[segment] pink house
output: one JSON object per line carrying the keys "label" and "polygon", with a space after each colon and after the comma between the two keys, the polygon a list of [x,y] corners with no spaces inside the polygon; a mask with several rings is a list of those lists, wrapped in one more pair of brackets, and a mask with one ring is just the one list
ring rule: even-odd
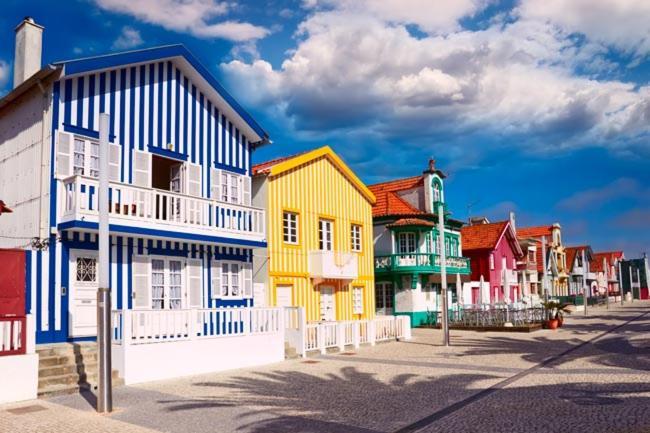
{"label": "pink house", "polygon": [[517,263],[524,256],[511,221],[506,221],[491,223],[485,218],[472,220],[472,225],[466,226],[461,229],[461,234],[463,241],[463,255],[470,258],[471,274],[471,283],[466,284],[464,288],[464,297],[471,300],[473,304],[481,303],[516,302],[520,300],[522,296],[518,280]]}

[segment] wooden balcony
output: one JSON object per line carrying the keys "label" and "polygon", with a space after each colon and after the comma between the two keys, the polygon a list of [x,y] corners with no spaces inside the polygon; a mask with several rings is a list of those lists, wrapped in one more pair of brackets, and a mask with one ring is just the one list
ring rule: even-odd
{"label": "wooden balcony", "polygon": [[[440,255],[431,253],[414,253],[410,254],[396,254],[375,256],[375,273],[401,272],[408,273],[440,273],[441,268],[440,263]],[[470,262],[468,258],[451,256],[446,258],[446,269],[447,273],[470,274]]]}
{"label": "wooden balcony", "polygon": [[[141,227],[151,229],[179,232],[200,235],[241,239],[260,242],[265,241],[265,210],[257,208],[150,188],[144,188],[127,184],[111,182],[109,186],[109,219],[111,226],[116,225],[133,228]],[[81,176],[73,176],[64,180],[64,192],[61,205],[62,212],[60,223],[78,221],[98,223],[98,180]]]}

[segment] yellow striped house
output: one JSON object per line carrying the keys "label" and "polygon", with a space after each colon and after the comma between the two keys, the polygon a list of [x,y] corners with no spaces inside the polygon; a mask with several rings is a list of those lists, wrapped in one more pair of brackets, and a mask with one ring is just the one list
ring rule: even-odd
{"label": "yellow striped house", "polygon": [[255,305],[300,306],[305,308],[307,321],[335,321],[373,318],[375,314],[372,226],[372,206],[376,199],[370,191],[330,147],[326,146],[305,153],[266,162],[253,167],[253,205],[266,208],[268,248],[254,251]]}

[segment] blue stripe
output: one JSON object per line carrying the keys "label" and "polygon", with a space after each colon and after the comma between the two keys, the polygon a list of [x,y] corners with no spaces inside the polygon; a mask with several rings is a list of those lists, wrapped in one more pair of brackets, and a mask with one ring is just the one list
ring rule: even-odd
{"label": "blue stripe", "polygon": [[230,150],[230,164],[234,169],[235,165],[234,155],[233,132],[233,124],[230,122],[228,122],[228,127],[229,135],[228,133],[229,139],[229,143],[228,143]]}
{"label": "blue stripe", "polygon": [[[135,227],[113,224],[109,224],[109,230],[112,232],[148,236],[159,238],[165,238],[193,241],[209,242],[263,248],[267,246],[267,243],[263,241],[251,241],[242,239],[217,236],[203,235],[190,233],[144,228],[146,227]],[[58,230],[79,229],[98,230],[98,223],[86,221],[80,221],[76,220],[58,224]]]}
{"label": "blue stripe", "polygon": [[25,313],[30,314],[32,309],[31,284],[31,274],[32,252],[26,249],[25,254]]}
{"label": "blue stripe", "polygon": [[132,67],[130,71],[131,73],[129,89],[130,89],[130,103],[129,126],[130,124],[129,133],[129,152],[128,150],[129,165],[128,182],[132,184],[133,164],[133,154],[135,135],[135,112],[137,108],[135,105],[135,93],[136,89],[135,85],[136,79],[136,68]]}
{"label": "blue stripe", "polygon": [[171,114],[172,112],[172,88],[173,68],[172,64],[169,60],[167,63],[167,83],[166,81],[167,89],[167,110],[166,117],[167,115],[166,133],[167,141],[165,145],[172,142],[171,130],[172,118]]}
{"label": "blue stripe", "polygon": [[235,130],[235,152],[236,158],[234,162],[233,166],[240,168],[242,168],[239,164],[239,158],[241,150],[240,145],[240,135],[239,131],[236,127]]}
{"label": "blue stripe", "polygon": [[113,137],[115,134],[114,128],[116,122],[114,114],[115,114],[115,102],[116,80],[116,71],[110,71],[110,84],[109,103],[110,123],[109,134]]}
{"label": "blue stripe", "polygon": [[154,78],[154,71],[155,65],[150,63],[149,68],[149,104],[148,135],[148,146],[154,146],[155,144],[153,141],[153,126],[154,94],[154,85],[155,87]]}
{"label": "blue stripe", "polygon": [[119,123],[120,127],[119,138],[119,144],[121,147],[121,157],[120,178],[121,182],[124,182],[124,172],[125,166],[124,161],[126,149],[125,146],[125,136],[124,132],[125,126],[125,106],[126,108],[125,100],[126,78],[127,69],[120,69],[120,76],[121,80],[120,85],[120,112]]}
{"label": "blue stripe", "polygon": [[175,130],[174,145],[174,149],[177,151],[182,152],[180,145],[180,139],[179,141],[180,133],[180,74],[180,70],[176,69],[176,86],[175,90],[176,95],[175,114],[175,119],[174,119],[176,127]]}
{"label": "blue stripe", "polygon": [[42,305],[43,301],[42,296],[42,251],[37,251],[36,254],[36,328],[38,332],[42,329],[41,325],[42,319]]}
{"label": "blue stripe", "polygon": [[138,149],[143,151],[144,147],[144,133],[145,127],[144,123],[145,103],[145,94],[144,90],[146,69],[145,65],[140,65],[140,86],[139,90],[140,94],[139,105],[139,136]]}
{"label": "blue stripe", "polygon": [[162,118],[163,120],[163,83],[164,79],[163,64],[161,61],[158,65],[158,80],[157,84],[158,92],[158,116],[157,120],[158,124],[157,126],[158,134],[158,143],[154,143],[161,148],[167,144],[163,142],[162,124],[163,124]]}
{"label": "blue stripe", "polygon": [[203,148],[204,142],[203,144],[204,118],[204,97],[203,93],[200,93],[199,102],[199,137],[198,150],[199,154],[198,160],[201,165],[203,164]]}
{"label": "blue stripe", "polygon": [[106,81],[106,72],[104,72],[100,74],[99,90],[99,109],[100,114],[105,112],[105,103]]}
{"label": "blue stripe", "polygon": [[[61,267],[61,286],[64,287],[70,288],[69,263],[69,246],[63,242],[60,244],[61,250],[61,263],[57,264]],[[68,295],[61,298],[61,334],[67,337],[69,328],[68,326],[69,320],[69,302],[70,298],[68,289]]]}
{"label": "blue stripe", "polygon": [[218,161],[218,155],[219,149],[218,151],[219,133],[219,120],[220,114],[216,106],[214,108],[215,129],[214,134],[215,132],[215,138],[214,142],[212,146],[214,150],[213,161],[212,165],[215,167]]}
{"label": "blue stripe", "polygon": [[[92,130],[75,125],[71,125],[64,123],[63,125],[63,129],[65,132],[69,132],[74,134],[83,135],[87,137],[99,139],[99,130]],[[116,137],[113,134],[109,134],[109,141],[114,142]]]}
{"label": "blue stripe", "polygon": [[238,174],[246,174],[246,170],[237,168],[229,165],[217,163],[216,165],[215,163],[215,168],[221,169],[227,171]]}
{"label": "blue stripe", "polygon": [[191,162],[195,164],[196,158],[196,99],[196,87],[192,84],[191,90],[191,94],[192,98],[191,103],[192,116],[191,135]]}
{"label": "blue stripe", "polygon": [[77,78],[77,95],[76,99],[77,103],[76,124],[79,126],[83,126],[83,106],[84,88],[83,90],[84,82],[84,77],[82,76]]}
{"label": "blue stripe", "polygon": [[94,129],[94,122],[95,106],[94,102],[95,88],[95,74],[89,76],[89,112],[88,129]]}
{"label": "blue stripe", "polygon": [[128,309],[132,309],[132,295],[133,291],[132,282],[133,273],[132,266],[133,250],[134,252],[133,243],[133,238],[128,237],[127,240],[127,260],[128,264],[127,275],[128,293],[127,299]]}
{"label": "blue stripe", "polygon": [[188,159],[187,155],[173,151],[167,149],[162,147],[158,148],[159,147],[148,146],[148,151],[151,153],[157,154],[165,157],[185,161]]}
{"label": "blue stripe", "polygon": [[117,289],[116,293],[117,301],[117,309],[122,309],[122,296],[123,284],[122,280],[123,276],[123,252],[122,248],[123,246],[122,237],[118,236],[116,240],[117,246],[117,258],[116,256],[117,263]]}
{"label": "blue stripe", "polygon": [[[207,144],[206,142],[207,150],[207,163],[204,169],[206,172],[207,185],[206,186],[206,196],[210,198],[211,188],[211,172],[210,168],[212,165],[212,151],[213,145],[211,137],[212,129],[212,113],[213,115],[212,105],[210,101],[208,101],[207,108],[208,113],[207,122]],[[211,225],[211,222],[208,223]]]}
{"label": "blue stripe", "polygon": [[71,123],[71,106],[72,84],[72,80],[68,78],[65,82],[64,91],[65,89],[64,102],[64,123]]}
{"label": "blue stripe", "polygon": [[218,164],[214,164],[216,168],[219,165],[226,165],[226,152],[225,150],[227,145],[226,140],[226,135],[227,121],[225,115],[221,114],[221,133],[222,137],[221,141],[222,145],[221,146],[222,162]]}
{"label": "blue stripe", "polygon": [[56,250],[59,246],[57,244],[56,235],[51,235],[49,240],[50,242],[48,249],[49,253],[49,265],[48,306],[48,312],[49,332],[56,331],[55,326],[55,283],[56,261]]}
{"label": "blue stripe", "polygon": [[189,121],[188,116],[189,95],[188,88],[188,79],[186,76],[184,79],[184,105],[183,109],[184,117],[183,127],[184,125],[183,136],[183,153],[188,155],[189,143],[187,139],[187,135],[189,126],[188,125]]}
{"label": "blue stripe", "polygon": [[[59,105],[60,87],[59,82],[56,82],[53,87],[53,116],[51,132],[51,136],[50,151],[51,151],[50,160],[50,227],[56,227],[57,195],[57,182],[54,175],[55,173],[55,141],[59,120]],[[68,103],[65,107],[69,116],[70,107]]]}

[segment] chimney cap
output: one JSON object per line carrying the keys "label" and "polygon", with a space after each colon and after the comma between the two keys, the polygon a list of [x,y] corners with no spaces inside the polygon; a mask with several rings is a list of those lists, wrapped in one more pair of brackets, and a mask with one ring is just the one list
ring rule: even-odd
{"label": "chimney cap", "polygon": [[26,24],[29,24],[41,29],[44,29],[44,26],[40,25],[35,22],[34,18],[30,16],[27,16],[16,26],[15,31],[17,31],[23,26]]}

